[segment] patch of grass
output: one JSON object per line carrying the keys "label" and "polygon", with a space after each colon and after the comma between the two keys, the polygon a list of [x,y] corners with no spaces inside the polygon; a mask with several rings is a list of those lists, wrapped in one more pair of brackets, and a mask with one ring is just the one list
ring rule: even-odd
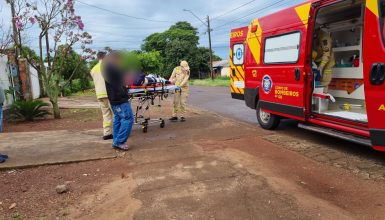
{"label": "patch of grass", "polygon": [[72,94],[71,96],[96,96],[95,93],[95,89],[87,89],[89,90],[80,91]]}
{"label": "patch of grass", "polygon": [[80,121],[84,122],[88,122],[97,121],[100,119],[100,109],[68,109],[66,110],[62,110],[62,117],[65,118],[69,118]]}
{"label": "patch of grass", "polygon": [[213,80],[211,78],[203,79],[200,80],[196,79],[190,80],[190,85],[199,86],[210,86],[217,87],[215,86],[222,87],[229,86],[230,84],[230,78],[228,77],[218,77]]}
{"label": "patch of grass", "polygon": [[15,212],[11,214],[11,219],[14,220],[22,220],[23,219],[22,215],[18,212]]}

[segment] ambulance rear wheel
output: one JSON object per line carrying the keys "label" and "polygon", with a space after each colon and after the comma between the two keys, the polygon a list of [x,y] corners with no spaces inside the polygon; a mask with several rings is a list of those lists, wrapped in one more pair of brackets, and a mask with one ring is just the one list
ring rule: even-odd
{"label": "ambulance rear wheel", "polygon": [[262,128],[269,130],[273,130],[277,128],[280,122],[280,117],[264,111],[261,108],[259,103],[258,102],[257,109],[257,118],[259,123]]}

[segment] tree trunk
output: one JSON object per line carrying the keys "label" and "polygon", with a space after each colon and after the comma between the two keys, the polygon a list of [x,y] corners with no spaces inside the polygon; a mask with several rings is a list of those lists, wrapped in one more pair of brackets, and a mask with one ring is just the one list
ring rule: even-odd
{"label": "tree trunk", "polygon": [[50,79],[46,79],[45,86],[46,86],[45,89],[46,91],[53,108],[53,112],[54,116],[55,119],[59,119],[61,118],[60,111],[58,103],[58,99],[60,92],[60,90],[59,85],[57,80],[52,78]]}
{"label": "tree trunk", "polygon": [[53,114],[55,119],[59,119],[61,118],[60,109],[58,103],[58,99],[57,96],[55,100],[55,98],[51,99],[53,98],[50,98],[50,101],[53,107]]}

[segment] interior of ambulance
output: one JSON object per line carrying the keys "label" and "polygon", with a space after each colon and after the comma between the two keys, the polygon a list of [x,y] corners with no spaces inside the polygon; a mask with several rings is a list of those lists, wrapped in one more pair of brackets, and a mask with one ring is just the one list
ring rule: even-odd
{"label": "interior of ambulance", "polygon": [[316,15],[314,31],[312,58],[312,68],[314,75],[314,87],[312,99],[312,109],[313,113],[350,120],[363,123],[368,123],[365,103],[364,82],[362,56],[363,22],[364,6],[363,2],[359,0],[349,0],[327,6],[320,8]]}

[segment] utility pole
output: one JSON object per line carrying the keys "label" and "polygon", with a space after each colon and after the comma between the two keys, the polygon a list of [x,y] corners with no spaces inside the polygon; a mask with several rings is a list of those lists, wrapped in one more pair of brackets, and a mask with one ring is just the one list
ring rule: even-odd
{"label": "utility pole", "polygon": [[10,4],[11,10],[12,22],[13,34],[13,38],[15,46],[16,60],[17,61],[20,54],[20,49],[18,45],[20,43],[18,31],[16,25],[16,17],[15,4],[15,0],[8,0],[6,1]]}
{"label": "utility pole", "polygon": [[210,19],[208,15],[207,16],[207,21],[205,22],[191,11],[192,10],[184,9],[182,10],[190,13],[196,18],[204,25],[207,27],[207,31],[209,39],[209,44],[210,62],[210,76],[213,81],[214,79],[213,62],[213,55],[211,41],[211,30],[212,32],[210,25]]}
{"label": "utility pole", "polygon": [[210,61],[210,67],[211,79],[214,80],[213,62],[213,56],[211,40],[211,34],[210,19],[208,15],[207,17],[207,27],[208,27],[207,29],[209,41],[209,45]]}

